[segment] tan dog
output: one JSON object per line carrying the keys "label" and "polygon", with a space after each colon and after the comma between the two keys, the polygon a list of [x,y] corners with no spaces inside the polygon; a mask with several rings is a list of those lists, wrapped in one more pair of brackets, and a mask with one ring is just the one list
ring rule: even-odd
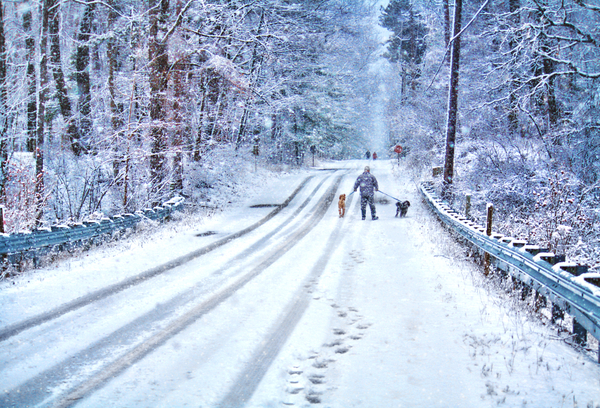
{"label": "tan dog", "polygon": [[346,204],[345,205],[346,198],[346,194],[341,194],[339,197],[338,208],[339,214],[339,218],[343,218],[345,214]]}

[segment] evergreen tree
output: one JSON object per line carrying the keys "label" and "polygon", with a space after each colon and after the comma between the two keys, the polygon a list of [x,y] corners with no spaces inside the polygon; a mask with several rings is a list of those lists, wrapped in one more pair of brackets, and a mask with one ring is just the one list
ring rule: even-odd
{"label": "evergreen tree", "polygon": [[426,38],[428,30],[422,21],[422,17],[414,8],[409,0],[391,0],[387,7],[382,8],[382,13],[380,17],[380,25],[392,32],[390,39],[387,42],[387,51],[383,56],[391,62],[399,64],[402,78],[402,94],[405,94],[406,86],[410,85],[411,89],[415,90],[417,85],[417,80],[421,75],[420,65],[427,49]]}

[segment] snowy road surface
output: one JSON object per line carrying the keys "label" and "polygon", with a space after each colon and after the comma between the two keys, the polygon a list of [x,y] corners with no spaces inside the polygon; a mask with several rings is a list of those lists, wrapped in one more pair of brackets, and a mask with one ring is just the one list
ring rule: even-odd
{"label": "snowy road surface", "polygon": [[406,219],[394,218],[395,207],[390,199],[378,194],[378,221],[361,221],[358,195],[349,196],[346,218],[337,217],[337,195],[349,194],[366,161],[332,163],[327,170],[314,170],[269,181],[264,191],[231,210],[194,225],[179,222],[94,250],[0,284],[0,349],[1,407],[53,406],[58,407],[452,407],[600,407],[600,368],[588,354],[576,352],[554,328],[546,326],[513,297],[488,284],[460,246],[450,239],[421,201],[414,183],[389,160],[369,163],[382,191],[412,203]]}

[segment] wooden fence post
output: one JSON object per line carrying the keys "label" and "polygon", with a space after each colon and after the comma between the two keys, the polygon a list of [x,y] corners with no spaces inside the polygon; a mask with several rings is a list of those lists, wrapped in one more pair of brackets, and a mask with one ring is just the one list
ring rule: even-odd
{"label": "wooden fence post", "polygon": [[[491,236],[492,232],[492,226],[493,212],[494,208],[492,204],[488,202],[487,209],[487,213],[486,234],[487,236]],[[484,273],[487,277],[488,276],[490,272],[490,254],[487,252],[485,252],[484,257]]]}
{"label": "wooden fence post", "polygon": [[488,202],[487,209],[487,215],[486,234],[487,236],[491,236],[492,232],[492,221],[494,209],[493,204],[489,203]]}
{"label": "wooden fence post", "polygon": [[584,347],[587,345],[587,330],[575,319],[573,319],[573,331],[574,339],[576,343]]}
{"label": "wooden fence post", "polygon": [[471,195],[469,194],[467,194],[465,198],[465,217],[468,218],[470,217],[471,201]]}

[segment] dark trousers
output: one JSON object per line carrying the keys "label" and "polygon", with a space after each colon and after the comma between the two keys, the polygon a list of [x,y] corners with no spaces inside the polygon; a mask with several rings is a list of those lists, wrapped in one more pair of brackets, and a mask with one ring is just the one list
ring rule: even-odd
{"label": "dark trousers", "polygon": [[361,195],[361,208],[362,218],[366,218],[366,210],[367,204],[369,205],[371,213],[373,219],[376,215],[376,210],[374,202],[374,195]]}

